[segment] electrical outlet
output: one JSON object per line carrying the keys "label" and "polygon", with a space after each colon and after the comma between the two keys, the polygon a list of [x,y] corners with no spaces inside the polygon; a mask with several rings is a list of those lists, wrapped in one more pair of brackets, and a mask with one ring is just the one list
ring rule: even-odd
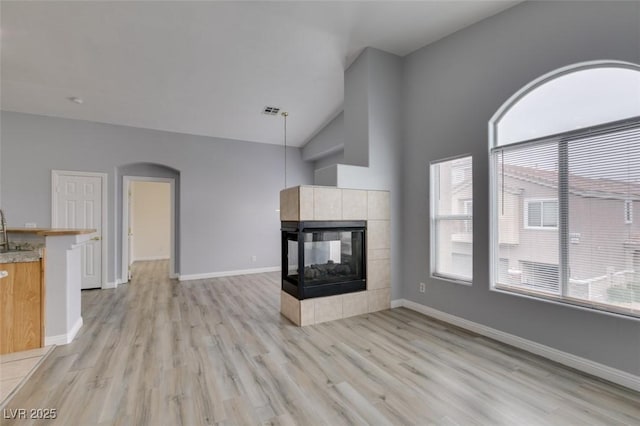
{"label": "electrical outlet", "polygon": [[419,289],[420,293],[425,293],[426,287],[425,283],[421,283],[423,282],[419,283]]}
{"label": "electrical outlet", "polygon": [[252,257],[251,255],[251,260],[252,262],[256,262],[257,260],[257,256],[253,255]]}
{"label": "electrical outlet", "polygon": [[32,222],[28,222],[30,223],[25,223],[25,228],[36,228],[37,226],[37,224]]}

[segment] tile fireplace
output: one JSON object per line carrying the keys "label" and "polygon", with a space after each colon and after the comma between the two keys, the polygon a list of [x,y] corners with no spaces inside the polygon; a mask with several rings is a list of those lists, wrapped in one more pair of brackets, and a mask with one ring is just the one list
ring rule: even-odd
{"label": "tile fireplace", "polygon": [[280,215],[282,238],[282,285],[280,310],[281,314],[299,327],[389,309],[391,296],[391,235],[390,200],[389,192],[381,190],[365,190],[315,186],[296,186],[280,191]]}

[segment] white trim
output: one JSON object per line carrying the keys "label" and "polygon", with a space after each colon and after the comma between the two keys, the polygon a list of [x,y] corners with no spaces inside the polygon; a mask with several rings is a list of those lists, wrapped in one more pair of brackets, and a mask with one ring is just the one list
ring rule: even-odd
{"label": "white trim", "polygon": [[56,196],[59,176],[67,175],[70,176],[93,177],[97,177],[101,178],[102,205],[101,218],[101,248],[102,252],[101,279],[101,287],[107,286],[107,271],[108,261],[107,257],[108,251],[108,244],[106,236],[109,235],[108,230],[108,219],[107,215],[108,203],[108,173],[94,172],[70,171],[51,169],[51,226],[54,227],[58,220],[57,213],[57,198]]}
{"label": "white trim", "polygon": [[[507,295],[519,297],[540,302],[549,303],[567,308],[576,309],[593,313],[610,316],[626,320],[636,321],[640,321],[640,317],[627,314],[617,311],[601,309],[586,304],[582,305],[575,303],[570,303],[562,299],[556,299],[537,294],[528,294],[518,291],[513,291],[503,286],[494,287],[489,290]],[[521,287],[518,289],[526,290],[526,287]]]}
{"label": "white trim", "polygon": [[141,257],[133,259],[133,262],[140,261],[147,261],[166,260],[170,260],[170,256],[169,258],[163,255],[159,255],[161,256],[155,256]]}
{"label": "white trim", "polygon": [[431,273],[430,278],[448,282],[461,285],[469,286],[473,286],[473,281],[468,279],[451,274]]}
{"label": "white trim", "polygon": [[406,299],[393,300],[392,305],[401,306],[428,316],[454,325],[526,351],[543,357],[583,372],[640,392],[640,377],[624,371],[602,364],[529,340],[485,326],[432,308]]}
{"label": "white trim", "polygon": [[[129,217],[129,199],[128,195],[130,188],[131,182],[161,182],[170,184],[170,227],[170,239],[169,276],[174,277],[178,276],[175,270],[175,262],[176,228],[175,224],[176,218],[176,202],[175,179],[171,178],[143,177],[144,176],[123,176],[122,193],[122,227],[121,256],[120,260],[121,266],[121,277],[118,283],[124,283],[128,282],[129,270],[129,248],[128,239]],[[146,259],[135,259],[138,260],[159,260],[157,259]],[[167,259],[163,256],[162,259]]]}
{"label": "white trim", "polygon": [[56,345],[64,345],[68,344],[72,342],[83,325],[83,318],[79,317],[74,326],[70,329],[68,333],[59,335],[49,336],[45,336],[45,346]]}
{"label": "white trim", "polygon": [[271,267],[256,268],[241,270],[233,270],[216,272],[196,274],[179,275],[179,281],[184,281],[205,279],[230,276],[243,275],[256,274],[270,272],[277,272],[281,270],[281,266],[275,266]]}
{"label": "white trim", "polygon": [[[445,215],[437,214],[436,207],[434,200],[436,194],[436,180],[434,166],[438,166],[444,163],[468,158],[471,164],[470,167],[473,174],[473,155],[468,153],[431,161],[429,164],[429,193],[428,197],[429,203],[429,213],[430,217],[429,224],[429,243],[430,249],[429,270],[429,274],[432,278],[439,279],[449,282],[471,286],[473,281],[473,276],[469,278],[457,276],[453,274],[444,273],[436,271],[437,257],[437,236],[438,222],[441,220],[460,220],[464,221],[468,220],[472,221],[473,227],[473,214],[453,214]],[[465,202],[473,202],[473,193],[470,198],[466,198]],[[471,246],[473,249],[473,241],[471,241]]]}
{"label": "white trim", "polygon": [[584,70],[599,68],[622,68],[640,71],[640,65],[628,62],[613,60],[595,60],[573,64],[554,70],[543,75],[526,84],[515,93],[506,101],[500,107],[489,120],[488,124],[489,146],[489,150],[497,146],[497,125],[507,112],[523,98],[539,87],[561,76]]}
{"label": "white trim", "polygon": [[405,302],[405,299],[395,299],[390,302],[390,308],[392,309],[400,307],[403,307]]}
{"label": "white trim", "polygon": [[106,284],[102,286],[102,289],[112,289],[117,288],[117,287],[119,283],[117,279],[116,281],[112,282],[104,283]]}

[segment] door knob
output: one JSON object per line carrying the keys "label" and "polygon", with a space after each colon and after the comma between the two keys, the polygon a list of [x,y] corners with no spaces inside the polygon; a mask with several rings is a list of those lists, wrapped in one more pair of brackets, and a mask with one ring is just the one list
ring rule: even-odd
{"label": "door knob", "polygon": [[91,240],[96,241],[100,241],[101,239],[101,237],[97,236],[92,238],[91,239]]}
{"label": "door knob", "polygon": [[7,277],[8,277],[9,274],[8,271],[4,270],[1,270],[0,273],[0,279]]}

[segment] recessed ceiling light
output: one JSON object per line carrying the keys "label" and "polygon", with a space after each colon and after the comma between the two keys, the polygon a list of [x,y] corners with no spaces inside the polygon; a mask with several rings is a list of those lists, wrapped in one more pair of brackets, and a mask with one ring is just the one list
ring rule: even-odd
{"label": "recessed ceiling light", "polygon": [[70,101],[77,104],[83,104],[84,100],[82,98],[76,97],[68,97],[70,98],[66,98]]}

